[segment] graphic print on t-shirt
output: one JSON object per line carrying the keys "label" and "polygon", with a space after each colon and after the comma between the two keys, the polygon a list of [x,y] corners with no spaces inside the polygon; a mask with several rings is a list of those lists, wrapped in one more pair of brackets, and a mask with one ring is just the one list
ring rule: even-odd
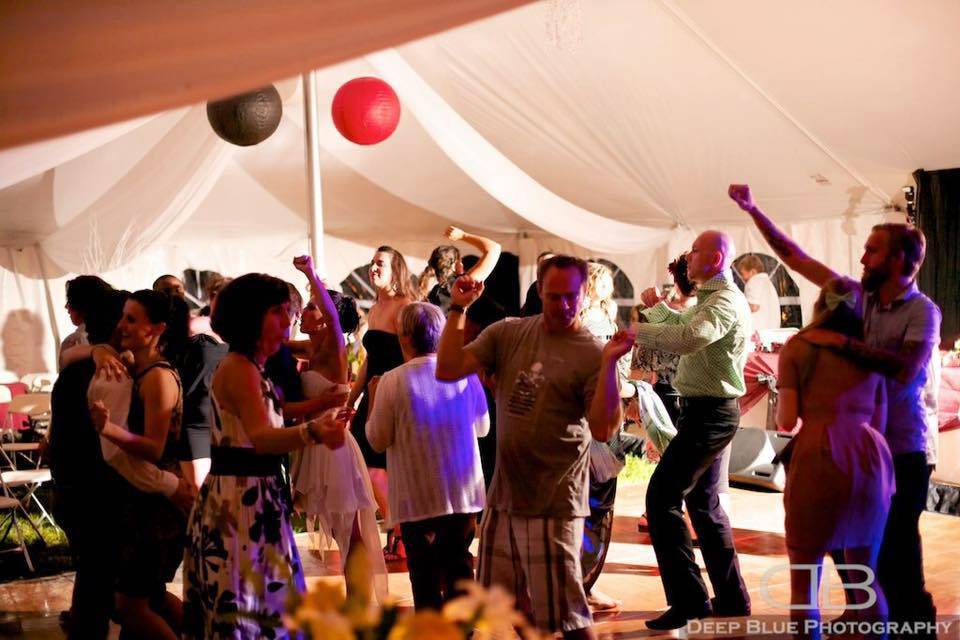
{"label": "graphic print on t-shirt", "polygon": [[542,374],[543,366],[541,362],[535,362],[530,367],[529,371],[519,371],[508,401],[508,410],[511,415],[522,417],[530,413],[535,406],[540,387],[546,377]]}

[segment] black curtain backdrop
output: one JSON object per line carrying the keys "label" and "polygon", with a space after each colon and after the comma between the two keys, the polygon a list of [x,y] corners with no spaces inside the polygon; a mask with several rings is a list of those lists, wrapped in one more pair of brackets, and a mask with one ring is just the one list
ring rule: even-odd
{"label": "black curtain backdrop", "polygon": [[943,348],[952,348],[954,341],[960,338],[960,168],[934,171],[917,170],[913,175],[917,185],[917,225],[927,238],[926,258],[918,277],[918,287],[938,304],[943,314],[941,335]]}

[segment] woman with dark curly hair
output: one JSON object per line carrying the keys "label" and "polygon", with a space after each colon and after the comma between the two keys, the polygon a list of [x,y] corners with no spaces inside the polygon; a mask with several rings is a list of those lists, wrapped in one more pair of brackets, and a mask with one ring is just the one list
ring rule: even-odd
{"label": "woman with dark curly hair", "polygon": [[350,410],[335,408],[297,428],[285,429],[275,388],[263,374],[265,360],[279,349],[290,325],[289,292],[285,282],[265,274],[247,274],[232,281],[219,295],[212,315],[212,327],[229,345],[230,350],[213,377],[212,388],[215,421],[212,428],[211,467],[189,521],[189,538],[184,567],[184,637],[251,638],[287,638],[280,619],[291,591],[304,591],[304,577],[290,521],[290,493],[281,471],[281,456],[304,446],[321,443],[333,449],[343,444]]}
{"label": "woman with dark curly hair", "polygon": [[[126,429],[110,421],[110,413],[102,401],[95,401],[89,409],[92,421],[100,435],[130,454],[153,463],[162,470],[180,475],[176,452],[182,417],[182,391],[179,377],[172,363],[177,360],[187,339],[189,313],[185,301],[156,291],[140,290],[130,295],[123,306],[123,314],[117,326],[121,347],[134,355],[130,373],[133,382]],[[186,525],[185,513],[163,495],[141,491],[125,481],[118,479],[115,500],[117,504],[118,556],[116,591],[116,608],[124,631],[136,637],[176,638],[182,616],[182,602],[166,590],[166,583],[172,580],[181,561]]]}

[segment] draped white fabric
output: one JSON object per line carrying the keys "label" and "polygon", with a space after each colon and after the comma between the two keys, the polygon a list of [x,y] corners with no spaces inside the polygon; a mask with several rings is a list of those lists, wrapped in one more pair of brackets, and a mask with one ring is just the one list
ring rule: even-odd
{"label": "draped white fabric", "polygon": [[379,73],[398,93],[405,108],[415,117],[431,138],[450,158],[453,162],[479,186],[502,204],[533,224],[561,238],[575,238],[579,244],[593,251],[620,253],[643,250],[659,245],[670,235],[672,230],[624,223],[608,219],[586,210],[554,194],[525,173],[481,136],[440,97],[403,59],[394,49],[370,55],[366,58]]}
{"label": "draped white fabric", "polygon": [[[539,1],[501,15],[318,71],[327,272],[335,283],[368,259],[374,247],[387,242],[407,253],[416,272],[449,223],[493,237],[520,256],[523,284],[530,282],[535,257],[543,248],[606,258],[622,267],[637,290],[666,281],[665,266],[704,228],[722,228],[732,235],[740,251],[770,252],[747,218],[725,197],[728,182],[750,182],[762,206],[813,255],[843,273],[858,274],[860,248],[872,222],[903,219],[901,190],[914,170],[960,166],[960,85],[940,79],[941,70],[960,68],[954,29],[960,21],[960,3],[936,0],[905,7],[894,0],[857,0],[789,6],[757,0],[582,0],[579,46],[559,49],[549,35],[549,4]],[[289,257],[306,249],[307,211],[301,91],[297,77],[276,82],[284,101],[284,116],[274,136],[252,148],[233,147],[215,137],[199,104],[0,153],[0,368],[37,367],[26,332],[40,326],[42,360],[52,367],[53,325],[64,336],[70,329],[63,308],[63,281],[74,273],[95,271],[125,289],[147,286],[156,275],[190,267],[234,274],[261,269],[297,282]],[[327,109],[340,84],[362,75],[380,75],[396,86],[404,109],[396,132],[382,144],[361,148],[338,135]],[[816,291],[799,281],[801,302],[808,306]]]}

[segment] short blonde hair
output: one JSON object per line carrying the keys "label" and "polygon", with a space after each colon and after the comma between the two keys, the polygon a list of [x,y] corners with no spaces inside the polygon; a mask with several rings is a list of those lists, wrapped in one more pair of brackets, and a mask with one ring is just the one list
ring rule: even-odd
{"label": "short blonde hair", "polygon": [[401,336],[408,337],[414,350],[417,354],[427,354],[436,352],[445,323],[445,319],[441,310],[435,305],[425,302],[414,302],[406,305],[401,309],[399,316],[399,332]]}

